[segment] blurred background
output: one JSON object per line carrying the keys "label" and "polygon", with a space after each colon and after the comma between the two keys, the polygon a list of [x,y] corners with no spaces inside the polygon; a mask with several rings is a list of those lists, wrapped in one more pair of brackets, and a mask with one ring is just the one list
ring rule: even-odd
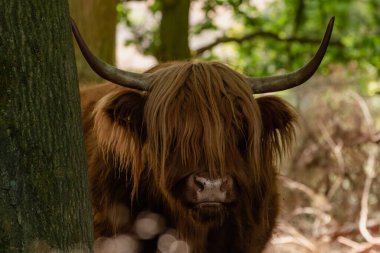
{"label": "blurred background", "polygon": [[[295,106],[300,114],[300,122],[297,135],[297,142],[291,155],[280,163],[279,169],[282,197],[282,211],[276,232],[267,252],[380,252],[380,147],[380,0],[232,0],[160,0],[132,1],[104,0],[69,0],[71,13],[89,46],[95,54],[107,62],[127,70],[142,72],[160,62],[174,60],[195,59],[220,61],[247,75],[256,76],[281,74],[296,70],[308,61],[316,51],[322,38],[329,19],[335,15],[335,25],[329,48],[317,74],[303,86],[284,92],[277,93]],[[87,85],[101,81],[86,64],[80,53],[76,51],[77,64],[81,83]]]}

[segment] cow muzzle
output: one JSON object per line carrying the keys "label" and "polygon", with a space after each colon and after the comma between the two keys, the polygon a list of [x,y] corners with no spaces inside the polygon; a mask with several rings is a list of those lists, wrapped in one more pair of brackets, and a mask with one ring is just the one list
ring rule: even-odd
{"label": "cow muzzle", "polygon": [[221,178],[213,178],[213,179],[201,174],[197,175],[190,175],[187,179],[186,186],[187,184],[187,192],[186,196],[189,202],[198,208],[217,208],[222,205],[231,203],[235,200],[236,196],[234,188],[234,181],[231,176],[225,176]]}

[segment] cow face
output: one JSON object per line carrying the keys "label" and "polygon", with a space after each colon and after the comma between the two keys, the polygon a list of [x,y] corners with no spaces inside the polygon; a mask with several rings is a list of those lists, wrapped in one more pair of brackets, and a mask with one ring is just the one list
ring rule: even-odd
{"label": "cow face", "polygon": [[168,204],[172,213],[186,214],[197,223],[220,225],[228,215],[236,215],[234,210],[244,208],[248,210],[258,206],[268,188],[268,184],[274,184],[273,162],[276,154],[290,142],[293,130],[294,112],[282,101],[275,98],[260,98],[255,101],[243,76],[219,63],[193,63],[189,62],[157,67],[150,74],[152,88],[148,94],[127,90],[121,90],[104,97],[95,109],[94,116],[94,124],[100,146],[105,148],[105,153],[113,154],[123,169],[132,171],[136,189],[139,188],[141,174],[149,174],[155,179],[151,189]]}

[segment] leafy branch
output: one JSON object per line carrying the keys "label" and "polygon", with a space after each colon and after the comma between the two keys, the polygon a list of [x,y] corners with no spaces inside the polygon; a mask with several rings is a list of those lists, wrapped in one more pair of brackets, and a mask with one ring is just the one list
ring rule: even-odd
{"label": "leafy branch", "polygon": [[[214,41],[209,44],[199,48],[194,51],[193,54],[194,56],[198,56],[220,44],[225,43],[232,42],[241,43],[245,41],[253,39],[257,37],[275,39],[273,40],[290,43],[296,42],[299,43],[320,44],[321,39],[310,38],[306,37],[290,37],[284,38],[275,33],[271,32],[261,31],[255,31],[257,32],[250,33],[240,37],[235,37],[223,36],[218,38]],[[341,48],[345,47],[341,41],[331,41],[329,44]]]}

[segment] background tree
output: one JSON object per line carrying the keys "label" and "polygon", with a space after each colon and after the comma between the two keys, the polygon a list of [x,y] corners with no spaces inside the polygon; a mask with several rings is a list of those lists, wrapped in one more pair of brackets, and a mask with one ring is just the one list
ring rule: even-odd
{"label": "background tree", "polygon": [[85,155],[80,115],[78,87],[67,0],[46,1],[42,0],[27,1],[19,0],[12,1],[0,0],[0,79],[1,85],[0,102],[0,243],[2,252],[30,252],[34,253],[51,252],[55,249],[61,252],[91,252],[93,237],[86,168]]}
{"label": "background tree", "polygon": [[191,55],[189,45],[189,28],[190,0],[157,0],[148,5],[152,16],[150,24],[145,20],[134,19],[134,14],[129,7],[129,3],[136,1],[122,1],[118,5],[117,9],[119,20],[120,22],[125,24],[128,30],[133,34],[133,38],[126,41],[126,45],[132,44],[138,47],[140,51],[146,54],[155,56],[159,62],[190,59]]}
{"label": "background tree", "polygon": [[[88,45],[95,54],[108,63],[115,64],[115,48],[117,16],[116,11],[116,6],[119,0],[69,0],[70,10],[70,14],[74,19]],[[79,78],[82,84],[88,84],[101,81],[102,79],[95,74],[88,65],[80,52],[79,48],[75,44],[75,54]]]}
{"label": "background tree", "polygon": [[189,59],[191,55],[190,56],[189,41],[189,18],[190,0],[162,0],[158,2],[160,7],[160,11],[162,16],[159,28],[159,48],[156,54],[157,59],[162,62],[164,61],[179,60]]}

